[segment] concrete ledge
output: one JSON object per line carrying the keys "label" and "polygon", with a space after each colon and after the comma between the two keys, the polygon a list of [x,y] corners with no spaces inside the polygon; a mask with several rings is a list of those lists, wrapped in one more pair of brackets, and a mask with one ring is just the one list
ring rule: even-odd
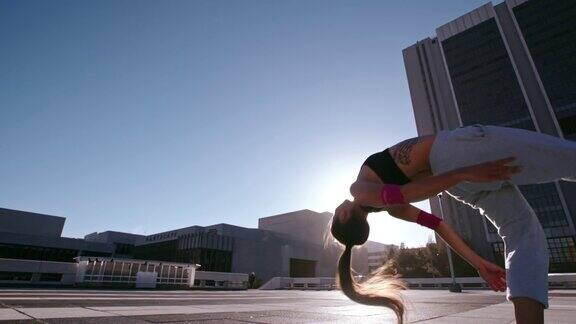
{"label": "concrete ledge", "polygon": [[[265,290],[287,289],[310,290],[331,290],[336,288],[335,278],[331,277],[297,278],[287,277],[274,277],[258,289]],[[409,289],[448,289],[452,284],[452,278],[448,277],[442,277],[438,278],[402,278],[408,285]],[[576,273],[551,273],[549,276],[549,289],[572,289],[576,288]],[[467,290],[482,289],[490,289],[487,283],[480,277],[458,277],[454,279],[462,288]],[[357,281],[361,281],[361,278],[356,278]]]}
{"label": "concrete ledge", "polygon": [[[452,283],[452,279],[448,277],[442,277],[440,278],[403,278],[404,281],[408,283],[410,289],[442,289],[449,288]],[[549,289],[572,289],[576,288],[576,273],[551,273],[548,275],[549,281]],[[462,289],[490,289],[489,287],[483,279],[479,277],[458,277],[454,280],[464,288]]]}
{"label": "concrete ledge", "polygon": [[275,277],[271,279],[261,287],[258,289],[265,290],[286,289],[309,290],[331,290],[336,289],[335,277],[321,277],[303,278],[281,277]]}

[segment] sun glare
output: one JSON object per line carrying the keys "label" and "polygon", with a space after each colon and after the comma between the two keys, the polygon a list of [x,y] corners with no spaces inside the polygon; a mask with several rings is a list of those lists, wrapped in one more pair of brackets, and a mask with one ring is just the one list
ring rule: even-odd
{"label": "sun glare", "polygon": [[[350,185],[356,180],[358,168],[345,166],[338,167],[326,167],[313,184],[310,189],[304,205],[313,210],[319,212],[329,212],[334,213],[335,208],[341,204],[345,199],[353,200],[349,190]],[[423,246],[434,233],[416,224],[400,220],[389,215],[385,212],[369,214],[370,232],[369,240],[389,244],[394,244],[399,245],[403,243],[408,247]],[[426,211],[430,211],[429,202],[423,201],[412,205]]]}
{"label": "sun glare", "polygon": [[321,212],[328,211],[333,213],[336,207],[342,203],[346,199],[352,200],[349,190],[350,185],[355,181],[357,174],[356,168],[340,168],[329,170],[319,178],[311,191],[313,194],[310,204],[313,210]]}
{"label": "sun glare", "polygon": [[[416,247],[425,245],[429,238],[434,239],[434,232],[428,229],[414,223],[408,222],[392,217],[385,212],[381,212],[368,215],[368,221],[370,224],[370,231],[369,240],[387,244],[394,244],[399,245],[403,242],[406,247]],[[429,212],[430,209],[428,201],[424,201],[413,204],[416,207]]]}

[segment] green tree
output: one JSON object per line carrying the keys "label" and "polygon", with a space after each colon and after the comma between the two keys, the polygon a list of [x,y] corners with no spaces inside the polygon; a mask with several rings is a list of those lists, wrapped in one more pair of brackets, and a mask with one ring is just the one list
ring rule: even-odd
{"label": "green tree", "polygon": [[[426,277],[450,277],[446,245],[430,242],[425,246],[416,248],[401,248],[396,251],[391,251],[388,260],[384,266],[384,272],[391,275],[398,274],[405,278]],[[460,257],[456,253],[452,252],[455,275],[461,277],[478,276],[476,270]]]}

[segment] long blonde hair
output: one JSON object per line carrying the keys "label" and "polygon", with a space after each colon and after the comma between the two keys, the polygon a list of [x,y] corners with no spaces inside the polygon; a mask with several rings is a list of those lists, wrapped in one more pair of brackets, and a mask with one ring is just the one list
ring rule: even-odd
{"label": "long blonde hair", "polygon": [[342,223],[334,216],[329,224],[330,231],[326,231],[324,246],[331,244],[334,238],[344,245],[345,249],[341,255],[338,263],[337,282],[342,291],[347,297],[360,304],[389,307],[397,316],[397,320],[398,324],[403,324],[406,310],[404,303],[399,292],[406,289],[406,285],[396,276],[391,276],[386,274],[386,265],[382,266],[371,274],[370,278],[363,282],[359,283],[354,280],[351,271],[351,262],[352,250],[355,245],[363,245],[367,240],[369,232],[369,226],[366,218],[356,217],[351,217],[346,223]]}

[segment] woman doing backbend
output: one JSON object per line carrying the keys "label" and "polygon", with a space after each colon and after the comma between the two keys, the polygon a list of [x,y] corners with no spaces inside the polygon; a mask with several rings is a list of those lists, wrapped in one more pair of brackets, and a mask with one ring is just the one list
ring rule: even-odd
{"label": "woman doing backbend", "polygon": [[[350,273],[350,262],[352,246],[364,244],[368,237],[369,226],[366,219],[369,212],[384,211],[397,218],[431,228],[455,251],[473,266],[494,291],[506,291],[507,299],[513,302],[517,324],[543,323],[543,310],[548,307],[548,254],[545,235],[536,215],[518,189],[518,185],[542,183],[560,180],[576,181],[576,142],[570,141],[540,133],[517,129],[493,126],[473,125],[431,135],[409,139],[368,157],[362,166],[357,179],[349,188],[354,201],[345,200],[336,210],[331,225],[331,234],[346,247],[339,261],[338,279],[343,292],[353,300],[364,304],[388,306],[397,313],[399,322],[403,322],[404,306],[395,291],[403,288],[401,283],[391,278],[374,277],[362,284],[356,284]],[[458,235],[450,226],[439,218],[409,204],[432,197],[445,190],[454,198],[477,209],[495,226],[505,245],[505,270],[476,254]]]}

